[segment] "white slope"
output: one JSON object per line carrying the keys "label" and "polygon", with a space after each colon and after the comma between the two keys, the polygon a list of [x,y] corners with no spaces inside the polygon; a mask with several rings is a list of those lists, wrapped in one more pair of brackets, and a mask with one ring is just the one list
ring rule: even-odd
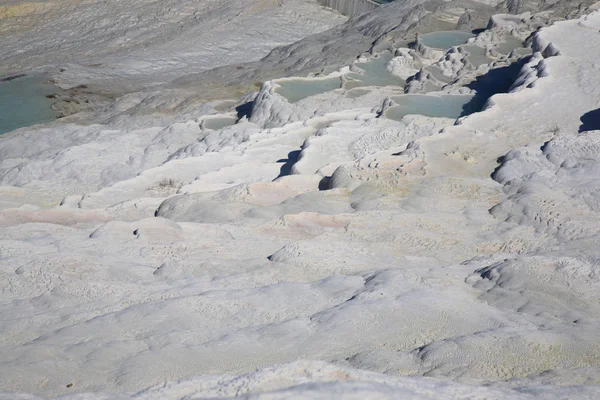
{"label": "white slope", "polygon": [[595,110],[599,109],[600,12],[576,20],[559,22],[534,33],[534,56],[522,67],[510,93],[493,96],[485,110],[460,120],[407,116],[400,122],[378,117],[398,89],[369,88],[371,93],[352,98],[341,88],[290,104],[275,91],[276,82],[264,84],[250,119],[218,130],[206,129],[205,115],[223,113],[223,103],[211,103],[174,118],[136,116],[137,94],[120,99],[105,115],[107,123],[85,126],[58,123],[41,128],[23,129],[0,139],[1,224],[0,237],[0,384],[5,398],[46,398],[65,394],[75,399],[127,398],[169,399],[246,396],[260,398],[516,398],[597,398],[600,379],[600,310],[598,306],[598,165]]}
{"label": "white slope", "polygon": [[[472,386],[436,381],[431,379],[397,378],[375,373],[340,367],[316,361],[298,361],[293,363],[272,367],[242,375],[204,376],[161,384],[132,395],[86,394],[61,397],[61,399],[96,400],[110,399],[115,400],[176,400],[209,398],[230,399],[234,398],[255,399],[321,399],[326,398],[363,399],[400,399],[423,400],[446,399],[529,400],[542,399],[554,400],[571,398],[586,399],[595,399],[600,393],[600,388],[591,386],[569,387],[556,387],[551,390],[542,385],[528,387],[515,390]],[[30,395],[0,392],[0,400],[40,400],[40,398]]]}
{"label": "white slope", "polygon": [[297,0],[158,0],[94,1],[69,0],[24,2],[11,0],[0,5],[0,17],[3,33],[0,39],[0,74],[28,71],[34,67],[59,66],[65,70],[55,78],[65,87],[97,83],[97,89],[117,93],[163,83],[181,76],[220,66],[257,60],[265,56],[275,47],[291,43],[344,22],[346,18],[330,10],[326,10],[315,1]]}

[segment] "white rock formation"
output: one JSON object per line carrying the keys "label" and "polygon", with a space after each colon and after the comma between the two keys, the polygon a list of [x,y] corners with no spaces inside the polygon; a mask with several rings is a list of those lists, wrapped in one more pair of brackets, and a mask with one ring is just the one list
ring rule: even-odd
{"label": "white rock formation", "polygon": [[[396,122],[381,114],[403,87],[339,88],[291,103],[276,92],[277,80],[265,83],[257,95],[194,107],[185,90],[172,88],[160,98],[136,93],[121,98],[108,109],[95,113],[95,125],[60,122],[18,130],[0,138],[0,389],[0,399],[39,399],[66,395],[66,399],[172,399],[246,396],[250,398],[385,398],[594,399],[600,396],[600,311],[598,304],[599,210],[598,110],[600,106],[600,12],[539,29],[532,38],[534,54],[504,93],[493,95],[483,111],[459,119],[407,116]],[[206,116],[233,115],[232,106],[254,101],[251,115],[220,129],[206,128]],[[452,51],[439,60],[454,79],[464,65],[460,52]],[[454,83],[444,93],[476,90]],[[160,114],[161,104],[173,111],[180,103],[185,112]],[[516,32],[532,28],[528,22],[516,23]],[[271,11],[272,2],[256,2]],[[399,54],[408,63],[409,52]]]}

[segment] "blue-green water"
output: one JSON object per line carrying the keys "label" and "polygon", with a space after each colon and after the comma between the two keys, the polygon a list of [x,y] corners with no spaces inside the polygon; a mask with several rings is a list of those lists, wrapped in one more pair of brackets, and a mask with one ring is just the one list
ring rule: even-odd
{"label": "blue-green water", "polygon": [[504,42],[499,44],[495,49],[499,53],[508,55],[509,54],[514,50],[522,47],[523,43],[522,41],[510,35],[506,35],[504,39]]}
{"label": "blue-green water", "polygon": [[397,105],[390,108],[383,114],[387,118],[399,121],[406,115],[423,115],[431,117],[437,117],[456,118],[467,115],[480,110],[485,102],[485,100],[472,95],[444,95],[440,96],[422,95],[406,95],[393,97],[392,99]]}
{"label": "blue-green water", "polygon": [[[378,86],[396,86],[403,87],[406,81],[390,73],[386,69],[386,64],[394,57],[390,51],[386,50],[365,62],[358,62],[354,65],[359,68],[362,72],[350,72],[345,75],[347,79],[343,84],[343,88],[348,90],[359,87]],[[286,98],[291,104],[311,96],[331,91],[342,87],[342,80],[338,77],[332,78],[299,78],[276,81],[280,87],[276,88],[275,92]],[[348,92],[347,97],[353,98],[353,96],[358,97],[367,92]]]}
{"label": "blue-green water", "polygon": [[463,46],[464,50],[468,52],[469,54],[468,58],[471,63],[474,67],[478,67],[481,65],[486,65],[494,61],[493,59],[486,57],[486,53],[484,48],[476,46]]}
{"label": "blue-green water", "polygon": [[360,73],[351,72],[345,76],[350,79],[343,86],[348,89],[364,86],[403,86],[406,82],[402,79],[390,73],[386,69],[386,65],[393,58],[393,54],[387,50],[381,53],[376,57],[371,58],[370,61],[354,64],[363,71]]}
{"label": "blue-green water", "polygon": [[424,34],[419,37],[420,41],[426,46],[433,48],[440,49],[446,49],[466,43],[470,38],[475,37],[475,35],[471,33],[458,31],[440,31]]}
{"label": "blue-green water", "polygon": [[232,117],[218,117],[214,118],[208,118],[204,120],[202,124],[204,128],[214,130],[218,130],[228,126],[234,125],[236,122],[236,118]]}
{"label": "blue-green water", "polygon": [[424,70],[432,74],[433,77],[438,80],[445,83],[450,83],[453,79],[454,78],[443,75],[441,70],[439,67],[435,66],[428,66],[424,68]]}
{"label": "blue-green water", "polygon": [[278,81],[276,82],[280,87],[276,88],[275,92],[286,98],[290,103],[294,103],[308,97],[327,92],[340,88],[342,85],[342,80],[338,77],[333,78],[301,78]]}
{"label": "blue-green water", "polygon": [[52,121],[58,117],[60,114],[51,108],[52,101],[45,96],[57,93],[57,88],[52,85],[43,83],[45,78],[41,76],[27,76],[0,83],[0,134],[6,133],[19,128],[41,123]]}
{"label": "blue-green water", "polygon": [[353,90],[346,91],[345,96],[352,99],[360,97],[370,93],[370,91],[369,90],[361,89],[351,89]]}

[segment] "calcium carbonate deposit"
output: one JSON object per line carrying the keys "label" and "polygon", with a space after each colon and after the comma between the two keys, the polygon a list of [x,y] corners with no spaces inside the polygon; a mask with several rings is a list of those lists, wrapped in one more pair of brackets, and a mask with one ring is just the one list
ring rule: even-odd
{"label": "calcium carbonate deposit", "polygon": [[[3,76],[46,74],[58,120],[31,120],[0,136],[0,399],[128,400],[225,398],[280,399],[600,399],[600,12],[592,2],[529,2],[408,0],[392,2],[350,19],[314,0],[76,1],[6,1],[0,5],[0,63]],[[18,110],[28,116],[40,111],[25,104]]]}

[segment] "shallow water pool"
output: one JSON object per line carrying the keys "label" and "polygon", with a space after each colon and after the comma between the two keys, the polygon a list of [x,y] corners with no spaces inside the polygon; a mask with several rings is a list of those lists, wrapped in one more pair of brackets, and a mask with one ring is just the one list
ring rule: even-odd
{"label": "shallow water pool", "polygon": [[528,56],[532,54],[532,49],[530,48],[519,48],[515,49],[516,53],[520,56]]}
{"label": "shallow water pool", "polygon": [[25,76],[0,83],[0,134],[6,133],[19,128],[51,121],[58,117],[59,113],[51,108],[52,100],[45,96],[55,94],[58,90],[55,86],[42,83],[47,78],[40,76]]}
{"label": "shallow water pool", "polygon": [[353,89],[346,92],[345,95],[348,98],[354,99],[365,95],[371,92],[369,90],[361,89]]}
{"label": "shallow water pool", "polygon": [[362,73],[351,72],[345,75],[350,79],[345,82],[344,87],[347,89],[366,86],[404,86],[406,81],[390,73],[386,68],[387,63],[394,58],[392,53],[387,50],[365,62],[357,62],[354,65],[362,70]]}
{"label": "shallow water pool", "polygon": [[436,79],[444,83],[450,83],[453,79],[452,77],[444,76],[440,68],[436,66],[428,66],[424,68],[424,70],[430,73]]}
{"label": "shallow water pool", "polygon": [[421,43],[429,47],[443,50],[466,43],[470,38],[475,37],[475,35],[471,33],[467,32],[455,31],[441,31],[424,34],[419,36]]}
{"label": "shallow water pool", "polygon": [[232,117],[226,117],[207,118],[202,121],[202,125],[204,129],[218,130],[228,126],[234,125],[236,122],[236,118]]}
{"label": "shallow water pool", "polygon": [[276,88],[275,92],[284,97],[291,103],[297,102],[305,98],[337,89],[342,86],[342,80],[338,77],[333,78],[302,78],[285,80],[276,82],[280,87]]}
{"label": "shallow water pool", "polygon": [[486,65],[494,61],[494,59],[489,58],[486,56],[486,52],[484,48],[476,46],[463,46],[464,50],[468,52],[469,56],[467,57],[470,62],[474,67],[478,67],[481,65]]}
{"label": "shallow water pool", "polygon": [[511,35],[508,35],[504,37],[504,42],[501,43],[494,49],[498,52],[502,54],[508,55],[509,54],[514,50],[522,47],[523,43],[521,40],[516,38]]}
{"label": "shallow water pool", "polygon": [[433,117],[456,118],[480,111],[486,99],[481,99],[473,95],[444,95],[440,96],[422,95],[406,95],[392,97],[392,99],[397,105],[390,108],[384,113],[384,117],[398,121],[407,115],[423,115]]}

